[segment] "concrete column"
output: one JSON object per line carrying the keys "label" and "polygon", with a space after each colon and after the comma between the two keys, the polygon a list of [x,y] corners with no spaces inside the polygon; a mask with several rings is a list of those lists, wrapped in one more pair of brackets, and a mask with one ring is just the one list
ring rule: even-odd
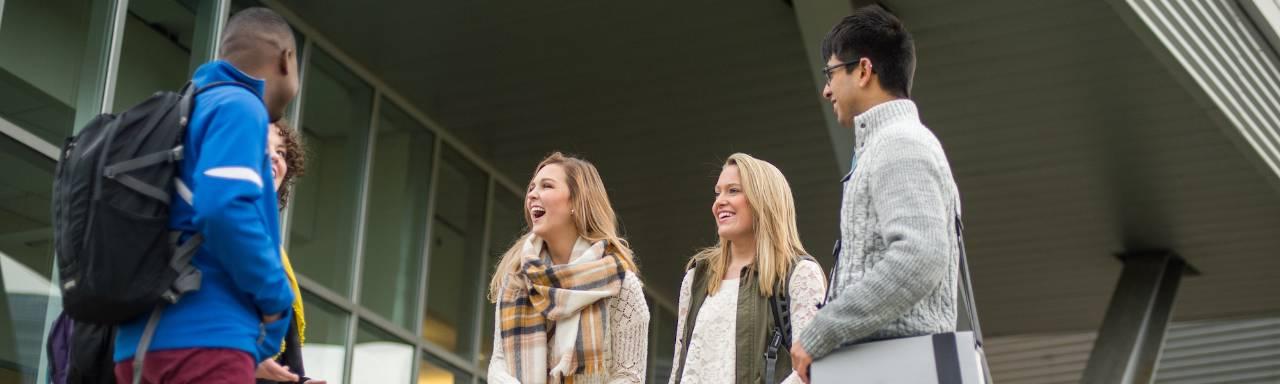
{"label": "concrete column", "polygon": [[866,1],[793,0],[793,6],[809,62],[814,86],[813,96],[815,101],[822,106],[827,127],[835,155],[835,160],[840,170],[840,176],[849,171],[854,145],[854,136],[851,129],[840,126],[829,102],[822,98],[821,93],[826,84],[826,79],[821,70],[826,64],[827,58],[820,57],[820,44],[822,39],[832,27],[844,17],[852,13],[853,9],[863,3],[871,3]]}
{"label": "concrete column", "polygon": [[1168,251],[1128,253],[1121,256],[1124,268],[1113,295],[1081,381],[1087,383],[1151,383],[1154,377],[1181,276],[1187,270],[1185,262],[1178,256]]}

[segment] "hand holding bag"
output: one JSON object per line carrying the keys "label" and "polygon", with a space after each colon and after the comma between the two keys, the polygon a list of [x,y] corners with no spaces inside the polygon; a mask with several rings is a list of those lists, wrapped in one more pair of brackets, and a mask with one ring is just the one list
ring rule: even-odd
{"label": "hand holding bag", "polygon": [[844,346],[812,364],[810,374],[812,384],[843,383],[913,383],[974,384],[990,382],[990,375],[983,349],[982,337],[973,297],[963,238],[963,225],[957,212],[955,219],[959,250],[960,303],[964,306],[965,316],[958,319],[957,330],[967,327],[964,331],[874,341]]}

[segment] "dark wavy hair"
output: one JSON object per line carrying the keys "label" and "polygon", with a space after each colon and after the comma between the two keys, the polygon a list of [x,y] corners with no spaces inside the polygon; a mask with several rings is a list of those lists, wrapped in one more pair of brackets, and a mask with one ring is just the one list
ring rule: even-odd
{"label": "dark wavy hair", "polygon": [[291,194],[292,188],[297,178],[305,176],[305,162],[307,154],[302,142],[299,131],[291,128],[285,120],[282,119],[274,123],[276,133],[280,135],[285,148],[284,160],[287,166],[287,171],[277,192],[279,210],[285,210]]}

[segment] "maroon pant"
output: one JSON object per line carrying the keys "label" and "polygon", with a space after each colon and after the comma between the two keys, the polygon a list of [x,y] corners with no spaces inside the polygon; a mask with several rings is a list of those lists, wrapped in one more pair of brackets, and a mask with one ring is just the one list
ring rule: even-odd
{"label": "maroon pant", "polygon": [[[143,370],[142,384],[185,384],[189,383],[214,384],[234,384],[255,383],[255,365],[251,356],[243,351],[228,349],[180,349],[172,350],[151,351],[146,354]],[[131,383],[133,378],[133,358],[116,364],[114,371],[118,383]]]}

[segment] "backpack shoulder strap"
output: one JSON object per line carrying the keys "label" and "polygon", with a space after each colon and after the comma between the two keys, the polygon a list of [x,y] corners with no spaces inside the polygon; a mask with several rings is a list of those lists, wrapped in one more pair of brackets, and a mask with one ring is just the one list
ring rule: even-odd
{"label": "backpack shoulder strap", "polygon": [[[792,334],[790,314],[790,300],[788,287],[779,287],[770,298],[770,303],[773,314],[775,326],[780,329],[783,343],[789,350],[792,339]],[[793,264],[787,273],[789,282],[797,266],[800,261],[810,261],[816,263],[816,259],[809,255],[801,255],[800,260]]]}
{"label": "backpack shoulder strap", "polygon": [[258,91],[243,83],[235,81],[220,81],[207,84],[203,86],[196,87],[193,94],[199,94],[211,89],[223,86],[237,86],[247,90],[256,96],[259,96]]}
{"label": "backpack shoulder strap", "polygon": [[[769,336],[765,354],[765,380],[770,383],[775,377],[777,361],[780,353],[785,354],[790,350],[792,343],[792,332],[790,314],[790,297],[787,285],[775,288],[774,294],[770,296],[769,300],[773,322],[773,326]],[[805,260],[817,262],[811,255],[801,255],[800,260],[792,264],[787,273],[788,281],[790,281],[798,263]]]}
{"label": "backpack shoulder strap", "polygon": [[196,86],[193,82],[189,81],[181,88],[180,94],[182,98],[179,106],[180,110],[180,122],[184,128],[189,121],[190,115],[193,110],[195,96],[212,89],[222,86],[237,86],[248,91],[256,96],[260,96],[257,91],[245,84],[234,81],[220,81],[207,84],[200,86]]}

